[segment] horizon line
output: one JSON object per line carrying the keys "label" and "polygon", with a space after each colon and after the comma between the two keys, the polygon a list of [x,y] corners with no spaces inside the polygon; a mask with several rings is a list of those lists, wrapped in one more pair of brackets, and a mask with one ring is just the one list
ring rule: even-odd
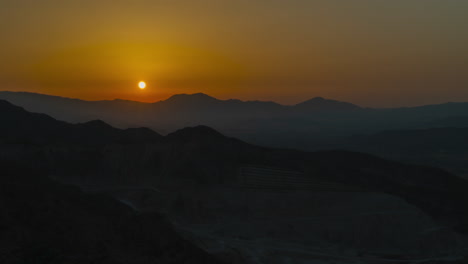
{"label": "horizon line", "polygon": [[[125,101],[146,104],[152,104],[166,101],[175,96],[182,95],[186,95],[190,96],[197,95],[204,95],[211,98],[215,99],[219,101],[232,101],[249,102],[253,102],[274,103],[283,106],[294,106],[310,100],[318,98],[322,98],[326,100],[331,100],[333,101],[349,103],[350,102],[341,101],[329,98],[318,96],[313,97],[309,99],[299,102],[295,104],[284,104],[269,100],[264,101],[260,100],[243,100],[234,98],[226,99],[221,99],[202,92],[190,93],[185,93],[173,94],[166,98],[158,101],[150,102],[141,101],[124,99],[119,98],[98,100],[92,100],[73,97],[64,96],[37,92],[21,91],[1,90],[0,89],[0,93],[18,93],[31,94],[43,96],[57,97],[62,99],[77,100],[87,102],[104,102],[121,101]],[[361,107],[364,108],[371,108],[369,107]],[[360,107],[362,106],[356,105]]]}
{"label": "horizon line", "polygon": [[260,100],[243,100],[234,98],[226,99],[220,99],[210,95],[202,92],[173,94],[166,98],[158,101],[150,102],[141,101],[124,99],[119,98],[98,100],[81,99],[81,98],[63,96],[59,95],[49,94],[36,92],[22,91],[0,90],[0,93],[16,93],[31,94],[43,96],[56,97],[64,99],[81,101],[86,102],[104,102],[121,101],[125,101],[134,103],[149,104],[153,104],[162,102],[166,101],[175,96],[182,95],[192,96],[195,95],[203,95],[214,99],[220,101],[238,101],[246,103],[248,102],[252,102],[273,103],[282,106],[295,106],[308,101],[315,99],[321,98],[327,100],[338,102],[347,103],[355,105],[364,109],[387,109],[408,108],[447,104],[456,103],[468,103],[467,101],[461,101],[457,102],[451,101],[439,102],[441,103],[425,104],[408,106],[390,107],[371,107],[363,106],[350,102],[346,101],[342,101],[324,97],[318,96],[312,97],[303,101],[301,101],[295,104],[284,104],[269,100],[264,101]]}

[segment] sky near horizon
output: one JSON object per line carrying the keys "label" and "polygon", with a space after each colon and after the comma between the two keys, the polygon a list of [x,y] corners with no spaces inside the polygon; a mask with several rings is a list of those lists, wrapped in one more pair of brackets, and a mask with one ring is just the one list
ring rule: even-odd
{"label": "sky near horizon", "polygon": [[[468,101],[468,1],[458,0],[194,0],[85,0],[77,1],[55,0],[0,0],[0,90],[29,91],[92,100],[117,98],[150,102],[164,99],[173,94],[202,92],[221,99],[236,98],[247,100],[271,100],[286,104],[292,104],[317,96],[352,102],[364,106],[379,107],[417,105],[450,101]],[[148,85],[145,90],[138,89],[138,83],[143,79]]]}

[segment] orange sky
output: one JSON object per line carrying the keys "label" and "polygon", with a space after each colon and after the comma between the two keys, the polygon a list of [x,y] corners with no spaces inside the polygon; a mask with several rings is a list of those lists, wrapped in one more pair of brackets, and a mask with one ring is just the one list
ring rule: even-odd
{"label": "orange sky", "polygon": [[[222,99],[235,98],[247,100],[272,100],[287,104],[295,103],[317,96],[347,101],[366,106],[389,106],[416,105],[449,101],[468,101],[468,2],[453,0],[346,0],[292,0],[288,1],[272,0],[249,1],[245,0],[156,1],[144,0],[90,0],[74,1],[52,0],[0,0],[0,35],[3,43],[0,52],[0,90],[37,92],[93,100],[118,98],[150,102],[164,99],[173,94],[203,92]],[[137,84],[142,79],[148,83],[147,89],[139,90]]]}

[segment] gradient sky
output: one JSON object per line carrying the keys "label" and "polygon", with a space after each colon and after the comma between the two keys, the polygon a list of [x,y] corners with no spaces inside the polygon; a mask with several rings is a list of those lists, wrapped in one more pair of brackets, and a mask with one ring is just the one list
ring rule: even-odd
{"label": "gradient sky", "polygon": [[[291,105],[318,95],[367,106],[391,106],[414,105],[451,101],[468,101],[468,1],[460,0],[198,0],[127,0],[40,0],[0,0],[0,90],[28,91],[94,100],[118,98],[143,101],[158,101],[173,94],[203,92],[222,99],[233,98],[248,100],[272,100]],[[141,80],[147,81],[149,87],[142,92],[136,85]]]}

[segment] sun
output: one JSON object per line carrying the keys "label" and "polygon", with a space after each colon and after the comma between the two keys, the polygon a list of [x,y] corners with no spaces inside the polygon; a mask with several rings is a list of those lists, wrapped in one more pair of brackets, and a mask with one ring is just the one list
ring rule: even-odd
{"label": "sun", "polygon": [[146,83],[143,81],[141,81],[141,83],[140,81],[138,85],[140,89],[145,89],[146,87]]}

